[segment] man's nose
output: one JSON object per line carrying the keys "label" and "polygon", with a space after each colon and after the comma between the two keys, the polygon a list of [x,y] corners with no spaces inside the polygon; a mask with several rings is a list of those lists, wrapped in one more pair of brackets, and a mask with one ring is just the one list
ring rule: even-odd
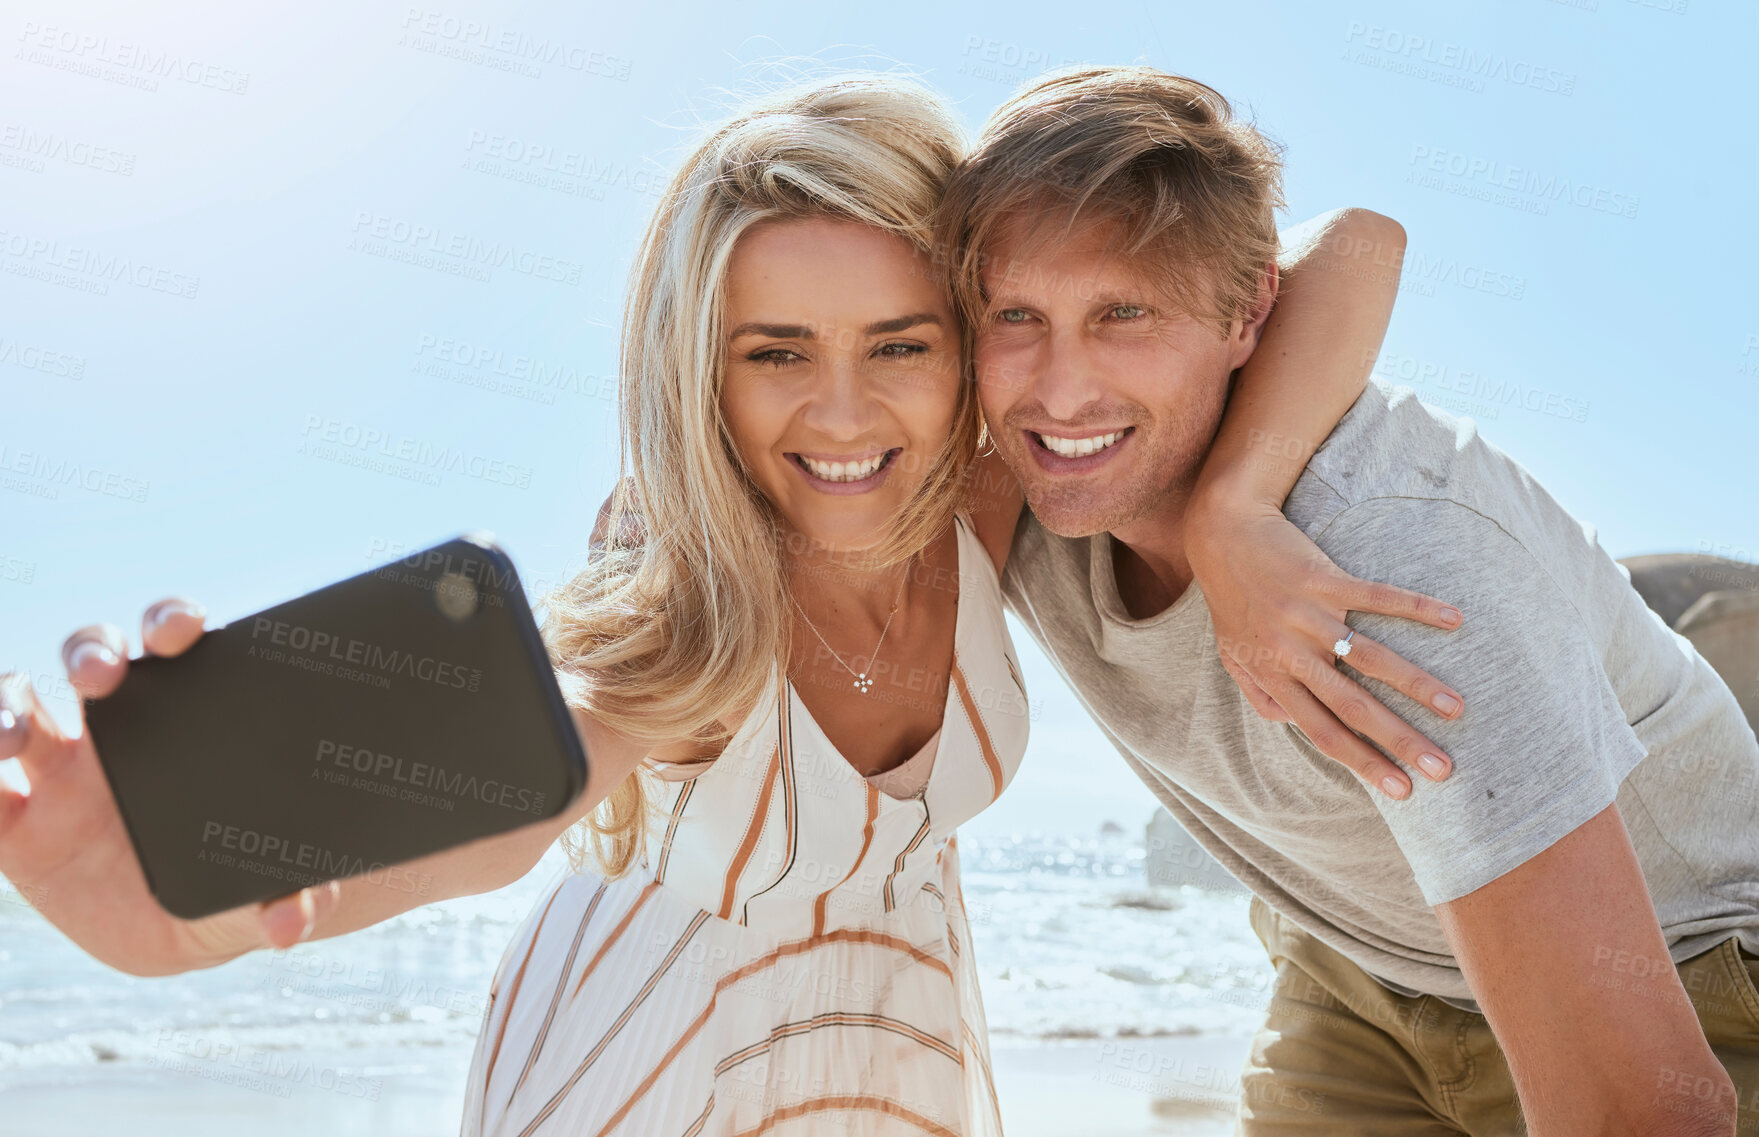
{"label": "man's nose", "polygon": [[852,442],[871,432],[879,423],[881,408],[874,395],[870,378],[856,362],[836,361],[826,365],[803,416],[805,425],[828,439],[839,442]]}
{"label": "man's nose", "polygon": [[1100,400],[1102,396],[1100,372],[1085,340],[1075,330],[1052,332],[1047,337],[1030,393],[1035,396],[1048,415],[1060,421],[1078,421],[1085,407]]}

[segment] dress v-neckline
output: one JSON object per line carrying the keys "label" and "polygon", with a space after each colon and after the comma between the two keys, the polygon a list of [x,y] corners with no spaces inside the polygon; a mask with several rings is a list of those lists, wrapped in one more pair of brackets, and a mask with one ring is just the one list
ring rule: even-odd
{"label": "dress v-neckline", "polygon": [[[896,806],[924,802],[945,764],[941,759],[946,748],[949,723],[955,699],[952,672],[958,666],[959,650],[966,626],[964,597],[965,583],[962,573],[966,560],[966,528],[963,519],[955,515],[955,580],[959,582],[955,592],[955,620],[953,650],[949,663],[942,717],[937,731],[931,738],[936,740],[937,750],[928,778],[920,792],[912,798],[895,798],[871,785],[867,776],[860,773],[827,734],[799,695],[791,679],[784,674],[782,680],[790,711],[798,714],[839,759],[837,764],[864,785],[874,789],[879,798]],[[907,762],[921,752],[919,747],[903,760]],[[899,763],[882,772],[893,772],[905,763]]]}

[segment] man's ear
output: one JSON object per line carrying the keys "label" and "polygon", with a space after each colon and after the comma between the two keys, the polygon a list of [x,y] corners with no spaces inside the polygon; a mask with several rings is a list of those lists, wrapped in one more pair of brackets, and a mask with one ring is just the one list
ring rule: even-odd
{"label": "man's ear", "polygon": [[1242,319],[1236,320],[1230,330],[1231,370],[1243,366],[1257,346],[1265,324],[1273,310],[1280,282],[1280,274],[1276,261],[1269,261],[1265,266],[1260,285],[1251,308]]}

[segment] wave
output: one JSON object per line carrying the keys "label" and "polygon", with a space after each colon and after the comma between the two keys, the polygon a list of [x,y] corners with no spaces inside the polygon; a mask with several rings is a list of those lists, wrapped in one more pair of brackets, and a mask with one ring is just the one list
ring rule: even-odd
{"label": "wave", "polygon": [[[151,981],[135,980],[90,961],[27,907],[6,912],[8,968],[0,980],[6,1041],[0,1042],[0,1071],[186,1060],[194,1050],[325,1056],[333,1064],[352,1062],[375,1050],[470,1050],[487,1010],[487,986],[500,956],[550,875],[545,864],[510,889],[417,910],[367,930],[278,953],[258,952],[213,969]],[[1270,967],[1246,920],[1244,897],[1192,887],[1156,887],[1145,878],[1143,843],[1118,837],[1082,838],[1024,834],[961,841],[965,901],[989,1024],[996,1036],[1046,1040],[1171,1037],[1252,1030],[1261,1018]]]}

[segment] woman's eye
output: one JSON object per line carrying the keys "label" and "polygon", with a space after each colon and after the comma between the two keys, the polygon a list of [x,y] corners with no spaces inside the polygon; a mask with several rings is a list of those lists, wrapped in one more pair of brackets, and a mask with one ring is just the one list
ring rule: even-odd
{"label": "woman's eye", "polygon": [[1011,308],[998,311],[998,319],[1005,323],[1018,324],[1026,321],[1029,317],[1023,309]]}
{"label": "woman's eye", "polygon": [[750,361],[777,366],[796,361],[801,358],[797,353],[789,349],[773,348],[752,353],[747,357]]}
{"label": "woman's eye", "polygon": [[1120,320],[1132,320],[1142,315],[1144,310],[1139,307],[1128,305],[1116,305],[1111,308],[1111,315]]}

